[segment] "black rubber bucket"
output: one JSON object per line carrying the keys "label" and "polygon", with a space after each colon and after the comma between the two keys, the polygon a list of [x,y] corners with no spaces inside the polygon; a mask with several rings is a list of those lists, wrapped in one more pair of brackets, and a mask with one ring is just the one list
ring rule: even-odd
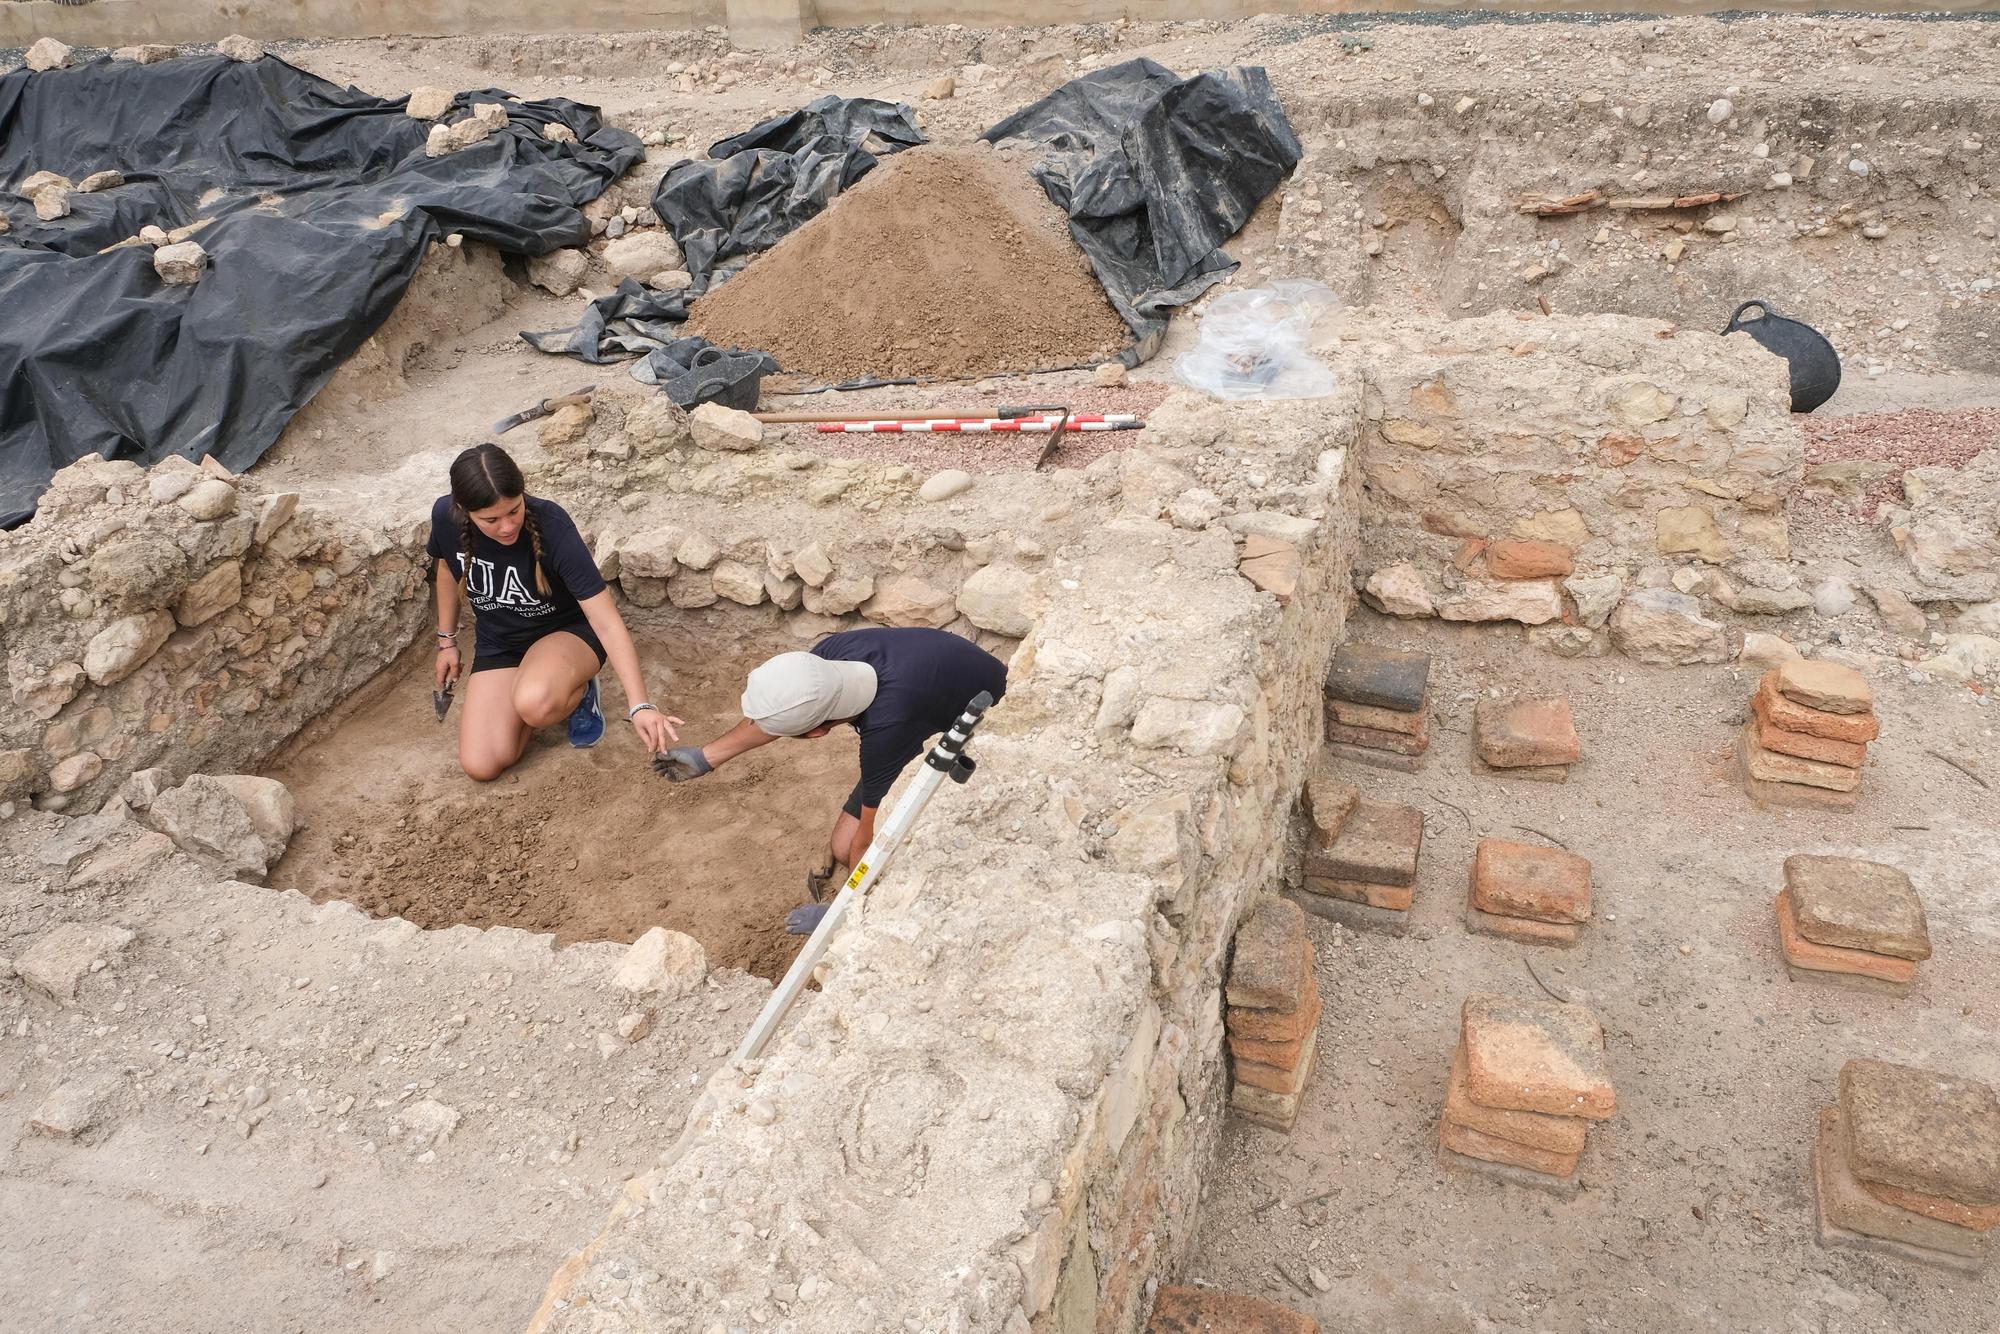
{"label": "black rubber bucket", "polygon": [[[1766,349],[1785,360],[1789,368],[1793,413],[1809,413],[1832,397],[1840,384],[1841,370],[1838,355],[1829,340],[1812,326],[1777,313],[1767,300],[1754,299],[1741,304],[1732,315],[1723,333],[1746,333]],[[1754,309],[1758,316],[1745,320],[1745,313]]]}

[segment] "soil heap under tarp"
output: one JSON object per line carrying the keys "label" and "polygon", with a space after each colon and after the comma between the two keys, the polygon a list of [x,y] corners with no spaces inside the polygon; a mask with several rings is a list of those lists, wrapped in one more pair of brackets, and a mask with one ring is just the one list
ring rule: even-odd
{"label": "soil heap under tarp", "polygon": [[1028,174],[1026,160],[989,150],[918,147],[889,158],[814,218],[695,304],[685,329],[721,345],[765,350],[788,372],[834,382],[865,376],[965,377],[1094,363],[1115,356],[1132,338],[1068,232],[1066,219]]}

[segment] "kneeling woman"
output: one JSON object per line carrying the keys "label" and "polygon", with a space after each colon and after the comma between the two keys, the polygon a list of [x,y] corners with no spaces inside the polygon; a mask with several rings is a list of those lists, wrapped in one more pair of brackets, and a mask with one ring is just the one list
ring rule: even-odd
{"label": "kneeling woman", "polygon": [[460,453],[450,469],[451,492],[434,504],[428,550],[437,562],[437,684],[440,690],[458,679],[463,669],[457,627],[462,585],[476,614],[476,639],[459,732],[459,760],[466,774],[478,781],[492,781],[521,758],[533,730],[567,719],[571,745],[591,747],[604,735],[597,676],[608,658],[631,705],[628,717],[649,753],[659,753],[678,738],[679,719],[666,716],[649,701],[636,650],[593,559],[567,512],[551,501],[527,496],[521,470],[501,447],[488,442]]}

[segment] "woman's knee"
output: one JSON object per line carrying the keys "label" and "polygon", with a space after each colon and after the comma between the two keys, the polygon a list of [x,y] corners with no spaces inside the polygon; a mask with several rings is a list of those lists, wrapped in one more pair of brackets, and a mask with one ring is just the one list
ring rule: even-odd
{"label": "woman's knee", "polygon": [[460,748],[459,761],[464,773],[475,781],[484,783],[496,780],[511,766],[512,761],[502,755],[488,751]]}
{"label": "woman's knee", "polygon": [[562,720],[568,712],[567,701],[556,683],[543,679],[524,679],[515,686],[513,701],[516,711],[522,720],[532,728],[550,726]]}

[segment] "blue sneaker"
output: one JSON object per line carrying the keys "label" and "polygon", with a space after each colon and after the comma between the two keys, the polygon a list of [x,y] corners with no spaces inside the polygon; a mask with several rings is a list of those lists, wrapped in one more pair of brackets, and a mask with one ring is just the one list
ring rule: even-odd
{"label": "blue sneaker", "polygon": [[569,743],[576,748],[588,748],[595,745],[604,735],[605,723],[599,702],[599,684],[594,677],[590,682],[581,700],[568,720]]}

